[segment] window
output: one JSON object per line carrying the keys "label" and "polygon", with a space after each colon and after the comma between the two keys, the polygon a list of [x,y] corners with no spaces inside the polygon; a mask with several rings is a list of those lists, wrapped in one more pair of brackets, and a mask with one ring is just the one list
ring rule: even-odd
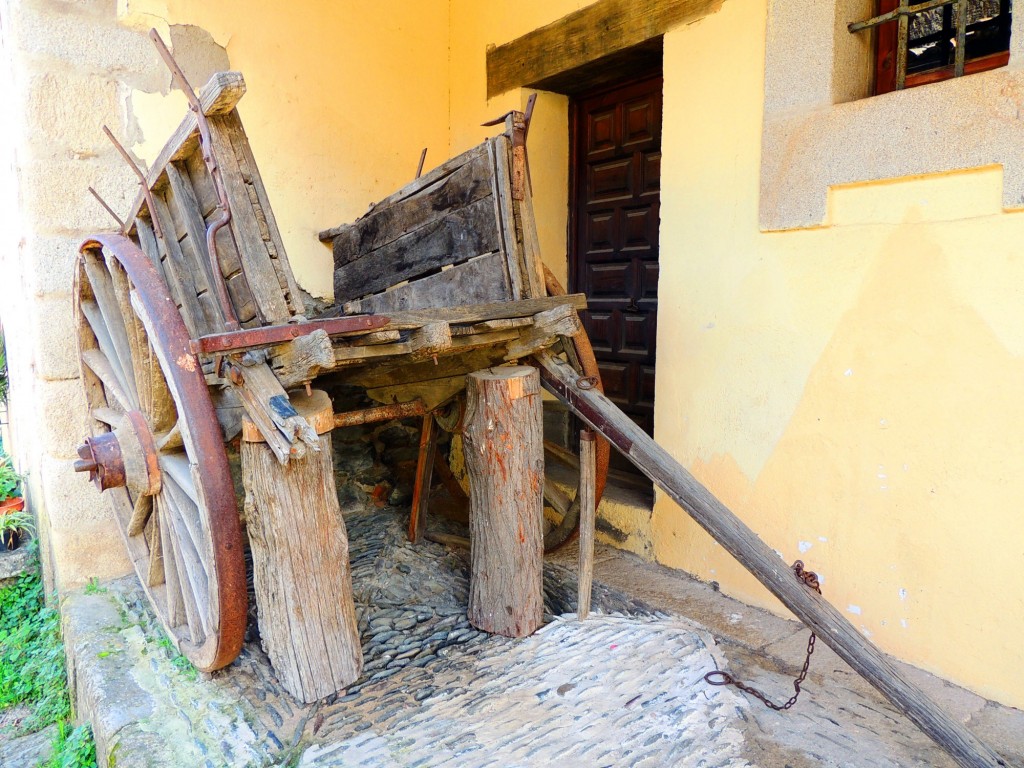
{"label": "window", "polygon": [[991,69],[1008,63],[1012,0],[931,0],[911,5],[910,0],[878,0],[878,17],[849,25],[850,32],[859,33],[877,27],[874,92],[879,94]]}

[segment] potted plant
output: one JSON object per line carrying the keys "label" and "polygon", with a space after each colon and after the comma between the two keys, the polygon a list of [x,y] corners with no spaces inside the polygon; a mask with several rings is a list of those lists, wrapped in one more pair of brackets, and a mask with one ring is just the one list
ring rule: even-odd
{"label": "potted plant", "polygon": [[25,533],[31,531],[31,516],[24,512],[24,499],[20,494],[21,477],[14,468],[9,456],[1,456],[0,461],[0,544],[9,549],[14,549]]}

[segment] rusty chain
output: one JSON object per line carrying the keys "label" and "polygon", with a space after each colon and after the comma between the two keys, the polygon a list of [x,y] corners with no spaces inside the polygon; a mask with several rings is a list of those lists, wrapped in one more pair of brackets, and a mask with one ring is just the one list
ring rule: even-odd
{"label": "rusty chain", "polygon": [[[777,704],[772,701],[762,692],[733,678],[729,673],[719,670],[712,671],[705,675],[704,679],[708,684],[719,686],[731,685],[761,701],[767,707],[776,711],[786,711],[795,705],[801,693],[801,687],[807,676],[816,641],[816,634],[812,632],[808,640],[805,662],[799,674],[793,684],[795,692],[793,696],[782,705]],[[792,567],[795,574],[806,586],[821,594],[820,583],[817,574],[812,571],[804,570],[804,565],[802,561],[796,560]]]}

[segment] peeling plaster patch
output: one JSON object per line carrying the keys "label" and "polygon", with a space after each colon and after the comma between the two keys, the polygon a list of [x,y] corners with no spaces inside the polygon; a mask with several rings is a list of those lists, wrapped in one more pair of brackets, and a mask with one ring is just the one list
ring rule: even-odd
{"label": "peeling plaster patch", "polygon": [[900,588],[898,592],[899,598],[902,600],[906,600],[908,593],[906,589],[904,588]]}
{"label": "peeling plaster patch", "polygon": [[742,619],[742,615],[738,613],[732,613],[729,617],[729,624],[738,624]]}
{"label": "peeling plaster patch", "polygon": [[850,604],[847,609],[851,614],[857,615],[861,615],[862,611],[861,607],[853,604]]}
{"label": "peeling plaster patch", "polygon": [[828,540],[828,538],[824,536],[819,536],[818,539],[819,542],[827,542]]}
{"label": "peeling plaster patch", "polygon": [[904,618],[900,620],[900,624],[902,628],[907,628],[908,626],[908,620]]}
{"label": "peeling plaster patch", "polygon": [[879,421],[880,428],[885,429],[889,428],[888,427],[888,420],[884,418]]}
{"label": "peeling plaster patch", "polygon": [[844,372],[844,376],[849,377],[853,375],[853,369],[848,369]]}
{"label": "peeling plaster patch", "polygon": [[813,546],[811,542],[807,541],[800,541],[798,544],[798,548],[801,554],[805,553],[810,550],[812,546]]}

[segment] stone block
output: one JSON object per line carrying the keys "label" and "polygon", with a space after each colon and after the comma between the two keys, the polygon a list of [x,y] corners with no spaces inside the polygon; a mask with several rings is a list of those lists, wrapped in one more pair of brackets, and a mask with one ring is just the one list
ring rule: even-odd
{"label": "stone block", "polygon": [[42,235],[33,237],[21,246],[22,262],[26,271],[26,281],[35,296],[39,297],[57,294],[66,295],[72,291],[73,285],[74,268],[78,253],[78,248],[84,237],[72,235]]}
{"label": "stone block", "polygon": [[74,3],[24,2],[12,5],[13,54],[16,62],[27,68],[53,68],[54,60],[70,64],[81,71],[99,74],[114,72],[124,82],[142,90],[156,91],[169,87],[170,77],[154,46],[143,30],[127,28],[117,23],[116,6],[110,3],[100,12],[86,6]]}
{"label": "stone block", "polygon": [[32,307],[32,330],[37,377],[47,380],[76,379],[79,375],[79,366],[76,337],[77,329],[73,314],[73,307],[70,293],[46,296],[37,300]]}
{"label": "stone block", "polygon": [[67,66],[59,71],[50,70],[30,72],[26,78],[23,112],[25,117],[25,133],[28,143],[39,153],[78,158],[95,156],[110,149],[111,145],[99,127],[105,123],[115,129],[122,124],[122,111],[118,97],[118,84],[109,76],[89,74]]}
{"label": "stone block", "polygon": [[36,233],[81,236],[95,232],[116,230],[117,226],[88,190],[91,185],[114,210],[123,216],[130,208],[138,187],[137,179],[112,147],[102,155],[75,159],[66,157],[32,157],[19,169],[25,226]]}
{"label": "stone block", "polygon": [[81,384],[78,379],[37,381],[38,418],[36,424],[38,432],[37,437],[39,447],[50,456],[57,459],[76,459],[76,449],[84,437],[89,434],[89,426],[87,420],[87,405]]}
{"label": "stone block", "polygon": [[90,577],[109,578],[129,573],[132,569],[122,537],[113,518],[110,504],[88,480],[86,476],[73,471],[71,462],[44,456],[40,469],[43,501],[49,525],[48,541],[55,572],[54,576],[57,589],[62,591],[86,582]]}

